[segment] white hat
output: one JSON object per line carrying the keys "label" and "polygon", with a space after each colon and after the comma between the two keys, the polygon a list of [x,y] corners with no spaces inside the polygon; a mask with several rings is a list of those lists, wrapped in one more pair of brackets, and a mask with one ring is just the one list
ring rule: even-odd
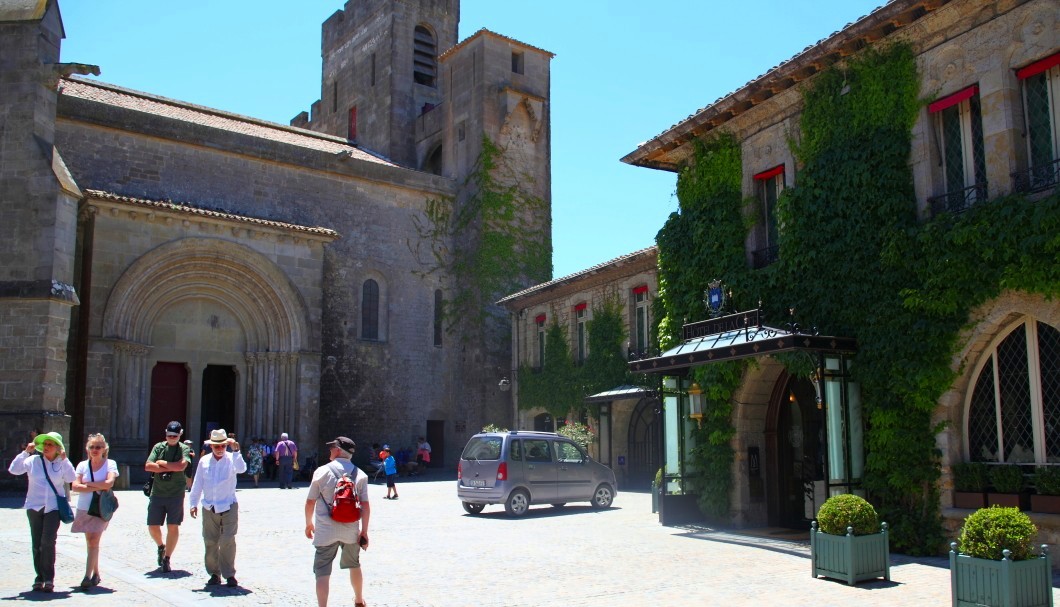
{"label": "white hat", "polygon": [[289,438],[287,433],[286,432],[282,432],[284,433],[281,433],[280,438],[282,440],[286,440]]}
{"label": "white hat", "polygon": [[216,429],[211,431],[210,436],[209,442],[213,444],[226,444],[228,440],[228,437],[224,429]]}

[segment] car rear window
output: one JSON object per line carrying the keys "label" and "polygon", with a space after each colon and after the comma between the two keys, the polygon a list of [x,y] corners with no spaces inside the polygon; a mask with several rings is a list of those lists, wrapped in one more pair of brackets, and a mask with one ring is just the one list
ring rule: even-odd
{"label": "car rear window", "polygon": [[502,438],[493,436],[488,436],[484,437],[473,437],[466,446],[461,456],[462,459],[469,460],[498,460],[501,454]]}

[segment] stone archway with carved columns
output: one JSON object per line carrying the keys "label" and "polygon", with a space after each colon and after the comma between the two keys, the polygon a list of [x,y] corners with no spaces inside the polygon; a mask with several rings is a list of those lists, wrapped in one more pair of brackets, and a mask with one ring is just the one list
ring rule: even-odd
{"label": "stone archway with carved columns", "polygon": [[[731,443],[734,450],[733,477],[733,490],[731,494],[732,522],[738,526],[765,526],[768,522],[768,513],[765,493],[770,479],[765,477],[769,472],[767,465],[760,465],[761,477],[756,480],[750,479],[749,447],[755,447],[764,461],[769,455],[768,450],[767,431],[776,429],[769,428],[768,411],[778,380],[786,376],[784,365],[772,357],[759,357],[747,370],[740,386],[733,395],[733,417],[736,433]],[[763,487],[751,487],[753,482],[764,483]]]}
{"label": "stone archway with carved columns", "polygon": [[[273,437],[288,429],[304,428],[315,436],[316,414],[314,397],[306,408],[298,406],[304,388],[313,388],[317,382],[311,370],[319,365],[319,353],[314,351],[305,301],[281,268],[265,256],[241,244],[217,238],[185,238],[161,245],[143,255],[127,268],[110,291],[103,317],[103,339],[113,345],[114,361],[112,372],[113,404],[110,428],[115,444],[134,447],[147,445],[155,438],[148,427],[150,412],[150,377],[155,362],[175,358],[153,335],[157,319],[176,307],[193,301],[217,310],[238,325],[241,344],[230,346],[235,351],[218,354],[221,364],[230,364],[237,369],[236,428],[238,435]],[[206,361],[188,365],[193,388],[200,381]],[[189,410],[198,413],[198,403],[190,403]]]}

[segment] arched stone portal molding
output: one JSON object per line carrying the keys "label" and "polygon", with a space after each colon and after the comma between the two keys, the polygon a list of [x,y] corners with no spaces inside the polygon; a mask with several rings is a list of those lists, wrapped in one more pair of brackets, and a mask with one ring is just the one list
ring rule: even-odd
{"label": "arched stone portal molding", "polygon": [[148,386],[148,372],[147,365],[150,348],[142,344],[126,341],[114,341],[113,345],[114,359],[113,371],[114,399],[114,411],[110,433],[114,442],[129,445],[138,444],[145,441],[148,433],[149,408],[142,405],[149,402],[147,390]]}
{"label": "arched stone portal molding", "polygon": [[269,259],[247,247],[221,239],[187,238],[165,244],[147,253],[131,265],[117,282],[108,299],[103,318],[103,333],[105,337],[139,343],[151,343],[150,331],[156,317],[169,306],[187,299],[212,299],[232,311],[246,330],[245,352],[297,352],[306,346],[308,323],[305,303],[286,275]]}
{"label": "arched stone portal molding", "polygon": [[[241,435],[272,437],[298,424],[300,385],[307,380],[310,392],[316,381],[303,371],[307,363],[299,354],[316,350],[305,302],[282,269],[262,254],[235,242],[209,238],[188,238],[164,244],[143,255],[122,274],[110,294],[103,315],[103,335],[115,343],[114,386],[115,401],[114,432],[123,445],[147,444],[150,403],[149,348],[160,348],[151,333],[168,311],[188,301],[204,301],[223,309],[241,326],[244,343],[229,345],[237,349],[229,354],[245,358],[246,372],[238,378],[242,385],[236,404],[236,426]],[[189,402],[189,415],[195,417],[198,404]]]}

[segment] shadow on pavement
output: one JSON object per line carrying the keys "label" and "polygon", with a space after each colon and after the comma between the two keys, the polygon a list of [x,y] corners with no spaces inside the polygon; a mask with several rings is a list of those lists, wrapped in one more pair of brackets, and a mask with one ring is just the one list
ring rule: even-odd
{"label": "shadow on pavement", "polygon": [[585,515],[595,513],[605,513],[609,511],[620,511],[621,507],[613,506],[607,509],[595,509],[587,505],[554,507],[549,505],[531,507],[526,514],[521,517],[509,517],[501,505],[491,506],[497,510],[484,511],[474,515],[465,513],[464,516],[471,518],[502,520],[523,520],[540,519],[573,515]]}
{"label": "shadow on pavement", "polygon": [[204,593],[208,594],[212,597],[219,597],[242,596],[253,594],[252,590],[240,586],[234,587],[220,586],[214,587],[213,586],[195,589],[191,592],[200,593]]}
{"label": "shadow on pavement", "polygon": [[162,572],[160,568],[155,570],[151,571],[144,574],[145,577],[156,579],[179,579],[189,577],[193,574],[185,570],[175,569],[169,572]]}
{"label": "shadow on pavement", "polygon": [[63,590],[58,590],[48,593],[30,590],[22,592],[15,596],[4,597],[0,600],[11,601],[20,600],[38,602],[46,602],[56,600],[63,600],[72,597],[72,592]]}

